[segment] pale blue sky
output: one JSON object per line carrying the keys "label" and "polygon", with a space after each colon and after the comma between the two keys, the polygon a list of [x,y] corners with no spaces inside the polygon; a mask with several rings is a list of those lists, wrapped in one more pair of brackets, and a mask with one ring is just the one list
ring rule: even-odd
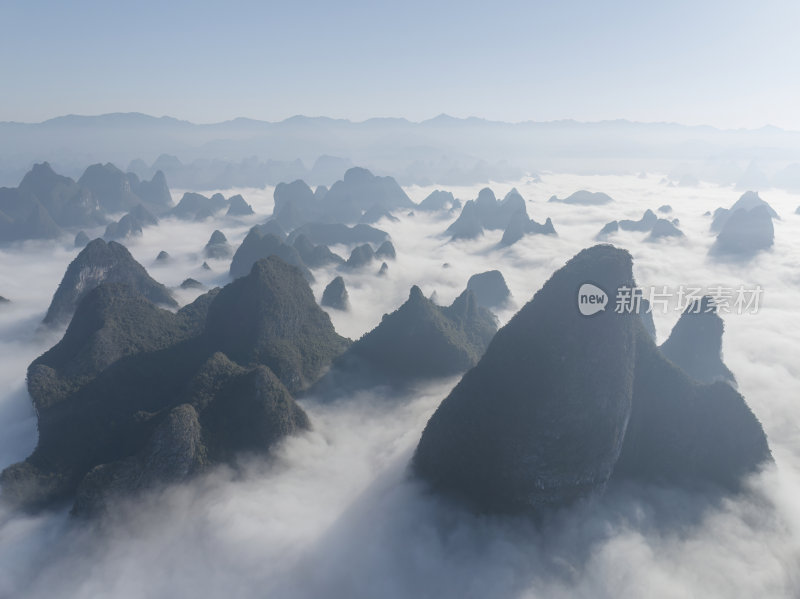
{"label": "pale blue sky", "polygon": [[377,116],[400,116],[419,121],[441,113],[511,121],[572,118],[585,121],[620,118],[753,128],[769,124],[800,130],[800,3],[795,0],[751,2],[687,1],[421,2],[414,0],[375,2],[210,2],[196,1],[151,2],[1,0],[0,5],[0,120],[37,121],[68,113],[89,114],[132,111],[173,116],[197,122],[214,122],[241,116],[275,121],[297,114],[334,116],[360,120]]}

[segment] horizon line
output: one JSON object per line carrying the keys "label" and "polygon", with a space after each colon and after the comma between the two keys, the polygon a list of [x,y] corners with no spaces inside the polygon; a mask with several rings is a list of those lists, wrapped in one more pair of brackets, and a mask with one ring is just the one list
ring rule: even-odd
{"label": "horizon line", "polygon": [[690,129],[708,129],[723,132],[750,132],[773,130],[788,133],[800,133],[800,131],[768,124],[757,127],[722,127],[706,124],[687,124],[674,121],[640,121],[623,118],[592,120],[579,120],[571,118],[556,119],[539,121],[532,119],[517,121],[494,120],[476,116],[458,117],[443,113],[416,122],[405,117],[389,116],[375,116],[360,120],[322,115],[313,116],[298,114],[279,120],[272,121],[244,116],[240,116],[225,120],[209,122],[197,122],[168,115],[157,116],[136,111],[93,114],[82,114],[70,113],[56,116],[39,121],[22,121],[6,120],[0,121],[0,125],[17,125],[32,126],[43,125],[67,119],[100,119],[110,117],[142,117],[155,121],[169,121],[186,125],[205,127],[218,126],[245,121],[263,125],[271,125],[282,124],[296,120],[330,121],[358,125],[378,121],[391,121],[402,122],[412,125],[423,125],[445,120],[463,122],[480,122],[491,125],[509,125],[513,126],[530,125],[566,124],[586,125],[623,124],[655,126],[675,126]]}

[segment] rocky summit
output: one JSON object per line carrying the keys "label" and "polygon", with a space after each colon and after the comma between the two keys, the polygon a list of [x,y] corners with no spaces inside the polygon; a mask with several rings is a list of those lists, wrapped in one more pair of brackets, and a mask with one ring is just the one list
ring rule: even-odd
{"label": "rocky summit", "polygon": [[479,510],[505,512],[546,511],[604,489],[621,450],[626,424],[631,412],[637,318],[607,309],[586,317],[577,308],[577,289],[590,280],[612,298],[621,286],[632,286],[632,259],[626,251],[602,245],[580,252],[552,277],[536,295],[494,337],[481,360],[461,380],[428,421],[413,459],[414,471],[439,491],[464,499]]}
{"label": "rocky summit", "polygon": [[379,385],[403,386],[422,379],[446,376],[463,372],[477,362],[497,329],[495,316],[478,304],[472,292],[467,290],[446,307],[438,306],[424,296],[419,287],[415,286],[410,289],[408,300],[393,313],[384,315],[380,324],[353,344],[348,351],[335,361],[330,373],[321,381],[319,389],[325,392]]}
{"label": "rocky summit", "polygon": [[30,365],[27,384],[38,415],[39,441],[31,457],[6,469],[0,476],[4,501],[32,510],[64,501],[73,501],[74,513],[92,514],[106,510],[115,496],[128,496],[160,484],[179,481],[213,464],[230,461],[243,452],[264,452],[286,435],[309,427],[309,419],[290,394],[311,384],[350,343],[335,333],[327,315],[315,304],[312,292],[299,271],[275,256],[255,263],[250,274],[220,289],[213,289],[176,313],[158,308],[138,291],[125,284],[101,283],[83,297],[62,340]]}
{"label": "rocky summit", "polygon": [[340,310],[349,310],[349,304],[348,293],[342,276],[337,276],[327,285],[323,292],[322,298],[320,303],[323,306],[334,308]]}
{"label": "rocky summit", "polygon": [[659,351],[645,331],[641,330],[638,334],[632,409],[621,454],[614,471],[614,482],[629,481],[693,489],[719,489],[732,492],[740,490],[746,476],[753,473],[772,458],[764,430],[742,396],[727,382],[700,383],[694,380]]}
{"label": "rocky summit", "polygon": [[255,262],[248,276],[236,280],[221,290],[209,310],[205,333],[213,346],[241,364],[259,363],[269,366],[291,392],[302,390],[318,378],[334,356],[341,354],[350,342],[336,333],[328,315],[317,305],[312,292],[299,270],[276,256]]}
{"label": "rocky summit", "polygon": [[661,353],[697,381],[707,383],[720,380],[735,385],[735,378],[733,374],[722,361],[722,340],[724,324],[717,312],[717,308],[712,298],[705,296],[699,300],[689,304],[674,327],[669,337],[660,347]]}
{"label": "rocky summit", "polygon": [[[764,431],[740,394],[725,382],[702,383],[693,379],[661,353],[638,315],[604,309],[585,316],[576,307],[577,292],[588,280],[611,298],[621,286],[633,286],[630,254],[604,244],[580,252],[550,278],[541,290],[495,336],[480,362],[465,375],[432,416],[423,433],[412,462],[414,472],[437,491],[456,498],[480,512],[528,513],[539,517],[584,498],[603,492],[608,484],[633,482],[695,488],[740,489],[743,478],[771,459]],[[715,314],[696,321],[686,317],[666,349],[682,340],[704,340],[703,356],[719,355],[720,324]]]}
{"label": "rocky summit", "polygon": [[177,308],[177,304],[164,286],[151,278],[142,265],[137,262],[123,245],[113,241],[107,243],[101,239],[95,239],[88,244],[69,265],[54,295],[43,322],[50,325],[62,324],[70,319],[80,300],[92,289],[102,282],[122,283],[135,290],[153,303]]}
{"label": "rocky summit", "polygon": [[467,289],[472,291],[478,304],[488,308],[491,308],[503,305],[510,298],[510,291],[506,284],[502,274],[499,270],[489,271],[475,274],[470,277],[467,284]]}

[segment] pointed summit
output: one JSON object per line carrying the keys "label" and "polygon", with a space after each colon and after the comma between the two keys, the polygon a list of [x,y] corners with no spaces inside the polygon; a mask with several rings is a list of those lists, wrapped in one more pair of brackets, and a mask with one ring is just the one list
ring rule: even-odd
{"label": "pointed summit", "polygon": [[724,324],[718,313],[712,298],[705,296],[698,301],[694,302],[687,307],[674,327],[669,337],[660,347],[661,353],[697,381],[708,383],[716,381],[723,381],[735,386],[735,376],[724,364],[721,357]]}
{"label": "pointed summit", "polygon": [[54,295],[43,322],[50,325],[56,325],[68,321],[82,298],[90,291],[102,282],[122,283],[152,302],[176,308],[177,304],[163,285],[152,279],[142,265],[135,260],[124,246],[113,241],[107,242],[99,238],[90,242],[69,265]]}
{"label": "pointed summit", "polygon": [[632,284],[632,260],[626,251],[603,245],[582,251],[561,268],[495,336],[481,360],[462,379],[429,420],[414,457],[414,470],[437,490],[462,498],[480,510],[507,512],[530,511],[538,513],[564,505],[605,487],[621,450],[624,431],[631,408],[636,318],[606,310],[589,317],[583,316],[576,305],[579,286],[591,280],[612,298],[620,287]]}
{"label": "pointed summit", "polygon": [[407,301],[393,313],[384,315],[379,325],[353,344],[348,351],[335,361],[332,371],[320,384],[322,391],[358,388],[379,384],[402,386],[421,379],[446,376],[462,372],[477,362],[497,329],[496,320],[490,312],[477,304],[471,291],[466,291],[448,307],[440,307],[424,296],[420,288],[414,284],[410,290]]}
{"label": "pointed summit", "polygon": [[249,274],[236,280],[221,290],[210,307],[205,331],[212,345],[240,364],[260,363],[270,367],[291,392],[301,390],[317,379],[333,358],[343,353],[349,342],[336,333],[328,315],[318,306],[310,288],[299,270],[275,256],[255,261]]}

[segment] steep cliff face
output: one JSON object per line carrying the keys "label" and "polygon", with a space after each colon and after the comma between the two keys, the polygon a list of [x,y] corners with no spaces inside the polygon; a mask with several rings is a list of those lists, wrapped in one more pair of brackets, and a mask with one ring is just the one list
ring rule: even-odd
{"label": "steep cliff face", "polygon": [[44,319],[45,324],[57,325],[69,321],[79,302],[90,291],[103,282],[124,284],[155,304],[159,304],[177,308],[177,304],[164,286],[151,278],[142,265],[137,262],[123,245],[113,241],[107,243],[101,239],[95,239],[88,244],[69,265],[54,295]]}
{"label": "steep cliff face", "polygon": [[531,511],[539,513],[560,506],[604,488],[620,452],[631,408],[637,317],[606,310],[590,317],[583,316],[576,307],[578,289],[585,281],[592,281],[613,297],[619,287],[632,284],[631,256],[626,252],[609,246],[597,246],[578,254],[551,277],[541,290],[494,337],[482,359],[465,376],[437,410],[425,428],[413,461],[415,471],[436,489],[465,499],[480,510],[506,512]]}
{"label": "steep cliff face", "polygon": [[[413,470],[437,491],[462,500],[480,512],[522,512],[539,516],[604,490],[609,482],[635,481],[695,489],[709,487],[738,491],[745,476],[772,459],[764,430],[743,399],[728,382],[704,382],[729,373],[721,362],[719,353],[722,325],[717,314],[684,315],[665,346],[668,353],[678,352],[674,364],[659,351],[642,318],[607,308],[584,317],[574,304],[581,284],[591,282],[613,299],[621,285],[632,286],[631,259],[627,252],[608,246],[597,246],[576,254],[494,337],[482,359],[462,379],[428,421],[413,459]],[[696,381],[675,364],[684,363]]]}

